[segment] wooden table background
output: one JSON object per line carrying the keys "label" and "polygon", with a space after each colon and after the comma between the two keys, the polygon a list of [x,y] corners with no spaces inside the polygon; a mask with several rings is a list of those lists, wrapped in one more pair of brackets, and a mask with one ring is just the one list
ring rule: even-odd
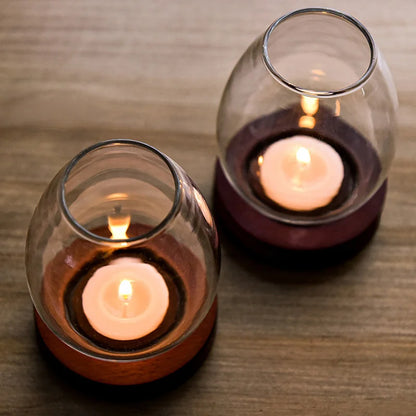
{"label": "wooden table background", "polygon": [[[3,0],[0,4],[0,415],[111,415],[416,415],[416,198],[416,144],[414,133],[416,126],[416,4],[414,0],[382,1],[343,0],[337,1],[205,1],[17,0]],[[347,263],[308,273],[266,266],[223,239],[223,262],[219,289],[220,311],[215,343],[204,365],[191,377],[169,389],[149,393],[139,389],[121,395],[115,390],[92,386],[64,373],[40,351],[35,333],[24,268],[25,234],[35,205],[54,173],[80,150],[100,140],[119,137],[141,139],[167,153],[186,169],[212,205],[213,168],[216,154],[215,121],[221,93],[232,68],[249,43],[276,18],[293,9],[317,5],[337,8],[358,18],[370,30],[388,62],[396,82],[400,103],[396,156],[390,175],[390,187],[381,225],[369,247]]]}

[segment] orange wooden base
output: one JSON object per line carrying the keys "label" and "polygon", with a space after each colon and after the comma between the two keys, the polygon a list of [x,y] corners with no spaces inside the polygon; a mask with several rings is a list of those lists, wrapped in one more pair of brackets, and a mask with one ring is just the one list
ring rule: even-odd
{"label": "orange wooden base", "polygon": [[35,321],[41,336],[46,345],[59,361],[73,371],[87,378],[97,382],[116,385],[131,385],[147,383],[160,379],[178,370],[191,360],[200,350],[207,341],[216,321],[217,311],[217,298],[204,319],[194,332],[179,344],[172,348],[155,356],[137,360],[126,361],[120,360],[113,360],[93,357],[78,351],[61,341],[46,325],[35,310]]}

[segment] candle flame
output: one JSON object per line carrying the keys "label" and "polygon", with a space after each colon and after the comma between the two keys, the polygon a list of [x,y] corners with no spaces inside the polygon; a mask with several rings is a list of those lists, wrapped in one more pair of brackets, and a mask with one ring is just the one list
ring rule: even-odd
{"label": "candle flame", "polygon": [[310,72],[313,74],[317,76],[321,76],[322,77],[326,75],[325,71],[324,71],[320,69],[314,69]]}
{"label": "candle flame", "polygon": [[114,239],[120,240],[129,239],[126,233],[130,225],[130,221],[131,219],[130,215],[123,215],[117,214],[112,216],[108,216],[108,227],[111,233],[111,238]]}
{"label": "candle flame", "polygon": [[315,127],[316,121],[314,116],[317,112],[319,108],[319,99],[314,97],[301,96],[301,106],[303,111],[305,115],[300,117],[298,125],[300,127],[312,129]]}
{"label": "candle flame", "polygon": [[120,284],[118,290],[118,295],[120,300],[124,302],[128,302],[131,299],[133,291],[132,285],[130,281],[126,279],[123,279]]}
{"label": "candle flame", "polygon": [[335,103],[335,113],[333,114],[337,117],[340,116],[341,110],[341,105],[339,100],[337,99]]}
{"label": "candle flame", "polygon": [[302,166],[306,166],[310,164],[311,160],[311,158],[309,150],[302,146],[300,147],[299,147],[296,153],[296,159]]}
{"label": "candle flame", "polygon": [[306,115],[311,116],[315,115],[317,112],[319,108],[319,99],[314,97],[301,96],[301,105],[302,109]]}
{"label": "candle flame", "polygon": [[315,127],[316,121],[314,117],[305,115],[305,116],[300,117],[298,125],[299,125],[299,127],[312,129]]}

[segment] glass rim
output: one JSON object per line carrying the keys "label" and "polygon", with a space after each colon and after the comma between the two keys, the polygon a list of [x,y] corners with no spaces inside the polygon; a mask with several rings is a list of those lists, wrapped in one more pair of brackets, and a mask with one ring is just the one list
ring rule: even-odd
{"label": "glass rim", "polygon": [[[173,162],[169,157],[154,147],[138,140],[128,139],[108,139],[94,144],[86,148],[73,157],[67,165],[64,171],[60,184],[59,195],[59,199],[62,210],[65,217],[75,230],[89,240],[101,244],[109,244],[111,245],[123,243],[130,244],[147,240],[163,231],[176,215],[179,211],[181,189],[181,182]],[[161,221],[149,231],[133,237],[125,239],[116,239],[100,236],[90,231],[80,224],[72,214],[67,203],[65,186],[75,166],[85,157],[95,151],[106,148],[116,146],[116,145],[129,146],[140,148],[151,152],[164,162],[171,172],[175,188],[174,197],[171,208]]]}
{"label": "glass rim", "polygon": [[[274,21],[268,28],[263,36],[262,49],[262,55],[264,64],[273,77],[282,84],[290,89],[302,94],[319,97],[333,97],[342,95],[352,91],[360,87],[370,77],[376,66],[377,60],[377,49],[374,41],[371,35],[364,25],[355,18],[349,15],[334,9],[326,8],[303,8],[286,14]],[[336,17],[354,25],[362,34],[367,41],[370,51],[370,59],[366,70],[362,76],[353,83],[348,85],[343,88],[331,91],[323,91],[313,90],[299,86],[291,82],[280,74],[276,67],[271,63],[268,50],[268,44],[270,37],[273,32],[280,24],[289,19],[298,16],[308,14],[319,14],[332,17]]]}

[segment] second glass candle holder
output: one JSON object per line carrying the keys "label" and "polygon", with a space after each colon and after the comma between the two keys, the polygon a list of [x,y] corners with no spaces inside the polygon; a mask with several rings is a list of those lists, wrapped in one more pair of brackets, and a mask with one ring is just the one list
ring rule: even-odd
{"label": "second glass candle holder", "polygon": [[249,246],[263,252],[274,254],[277,248],[297,252],[350,251],[367,242],[377,227],[385,198],[387,173],[394,154],[394,137],[397,97],[390,73],[369,32],[354,18],[334,10],[313,8],[295,11],[275,21],[247,50],[234,68],[223,94],[217,120],[219,155],[216,172],[216,209],[224,224]]}

